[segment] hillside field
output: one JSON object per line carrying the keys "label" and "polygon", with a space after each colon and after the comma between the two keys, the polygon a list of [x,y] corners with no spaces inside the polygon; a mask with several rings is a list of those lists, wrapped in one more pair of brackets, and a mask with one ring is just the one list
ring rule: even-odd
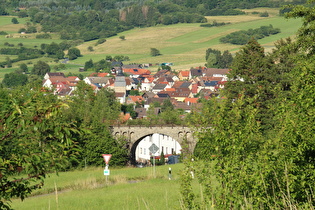
{"label": "hillside field", "polygon": [[[84,56],[70,62],[75,65],[67,66],[65,73],[71,72],[77,74],[79,66],[83,66],[85,62],[91,59],[95,62],[105,58],[108,55],[112,56],[119,55],[129,56],[130,61],[125,61],[124,64],[133,63],[147,63],[156,64],[164,62],[169,62],[173,63],[172,69],[177,70],[186,70],[192,67],[204,66],[205,62],[205,53],[208,48],[217,49],[221,51],[228,50],[234,55],[240,48],[240,45],[223,44],[219,42],[220,38],[232,32],[240,30],[254,29],[263,26],[273,25],[274,28],[281,28],[281,33],[259,40],[259,42],[266,50],[266,52],[270,52],[276,41],[282,38],[293,37],[301,25],[301,20],[297,19],[288,19],[278,16],[278,9],[258,8],[257,9],[245,10],[246,15],[234,16],[217,16],[207,17],[209,23],[215,21],[220,22],[231,23],[226,25],[218,27],[200,27],[200,24],[193,24],[159,25],[148,28],[135,28],[106,39],[105,43],[95,46],[96,40],[84,43],[78,47]],[[62,42],[56,35],[52,35],[53,39],[36,39],[34,34],[27,35],[27,38],[21,38],[17,31],[27,22],[27,18],[17,18],[21,24],[11,24],[12,17],[6,17],[2,16],[0,19],[0,31],[6,31],[14,38],[7,38],[3,35],[0,36],[0,47],[4,47],[4,42],[16,45],[21,42],[26,47],[40,47],[41,43]],[[5,73],[12,71],[23,61],[13,64],[12,69],[0,69],[0,82],[3,78]],[[162,55],[154,57],[150,55],[150,48],[155,48],[159,50]],[[263,12],[268,11],[269,17],[262,17],[252,12]],[[31,60],[26,62],[31,69],[36,60]],[[51,65],[57,65],[50,58],[44,58]],[[4,60],[8,55],[0,55],[0,60]],[[89,45],[93,47],[94,51],[88,51]],[[153,66],[150,70],[157,70],[158,66]],[[121,40],[119,36],[125,36],[125,40]]]}

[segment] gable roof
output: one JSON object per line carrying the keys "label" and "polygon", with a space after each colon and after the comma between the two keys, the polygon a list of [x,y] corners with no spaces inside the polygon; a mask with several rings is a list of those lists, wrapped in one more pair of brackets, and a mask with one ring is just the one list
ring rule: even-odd
{"label": "gable roof", "polygon": [[192,77],[196,77],[204,75],[203,74],[202,70],[200,69],[190,69],[190,76]]}
{"label": "gable roof", "polygon": [[137,75],[150,75],[151,73],[148,69],[134,68],[130,68],[126,69],[128,68],[123,68],[123,72],[128,74]]}
{"label": "gable roof", "polygon": [[194,104],[198,103],[198,99],[200,98],[185,98],[184,101],[186,103],[190,103],[188,104],[194,103]]}
{"label": "gable roof", "polygon": [[173,78],[171,76],[167,76],[165,77],[161,77],[156,80],[156,82],[161,82],[159,83],[165,82],[169,83],[174,82]]}
{"label": "gable roof", "polygon": [[168,85],[167,84],[163,84],[159,83],[157,84],[151,89],[156,90],[161,90],[166,89],[164,88]]}
{"label": "gable roof", "polygon": [[146,109],[141,107],[142,108],[135,108],[135,112],[137,113],[137,118],[142,118],[146,117]]}
{"label": "gable roof", "polygon": [[87,79],[93,84],[106,84],[109,80],[110,79],[112,78],[110,77],[89,77],[85,78]]}
{"label": "gable roof", "polygon": [[135,102],[141,103],[143,101],[143,97],[141,96],[135,96],[129,95],[128,98],[130,98],[133,103],[137,103]]}
{"label": "gable roof", "polygon": [[109,73],[101,73],[93,72],[95,73],[91,73],[90,76],[91,77],[105,77],[109,75]]}
{"label": "gable roof", "polygon": [[64,73],[62,72],[49,72],[45,74],[50,77],[60,76],[65,77]]}
{"label": "gable roof", "polygon": [[170,96],[166,93],[157,93],[157,96],[160,98],[170,98]]}
{"label": "gable roof", "polygon": [[179,74],[183,77],[189,77],[189,75],[190,71],[188,70],[184,70],[186,71],[180,71]]}
{"label": "gable roof", "polygon": [[146,91],[148,92],[144,92],[142,95],[142,97],[149,98],[153,98],[156,94],[150,91]]}
{"label": "gable roof", "polygon": [[215,76],[223,75],[227,75],[230,69],[222,69],[212,68],[208,68],[203,71],[204,73],[204,75],[212,77]]}
{"label": "gable roof", "polygon": [[164,76],[166,76],[170,74],[170,71],[165,69],[158,71],[154,76],[154,78],[158,78]]}

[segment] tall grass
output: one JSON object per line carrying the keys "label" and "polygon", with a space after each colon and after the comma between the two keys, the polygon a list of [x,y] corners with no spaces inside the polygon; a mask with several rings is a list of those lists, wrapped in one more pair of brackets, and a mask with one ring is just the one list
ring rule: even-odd
{"label": "tall grass", "polygon": [[[12,207],[17,210],[21,209],[25,210],[30,209],[34,210],[39,209],[151,209],[180,209],[179,178],[179,171],[183,168],[183,164],[174,164],[176,165],[160,166],[156,167],[155,179],[152,167],[140,168],[132,168],[110,169],[110,175],[107,180],[103,173],[103,168],[88,168],[85,170],[78,170],[70,172],[63,172],[58,175],[52,174],[46,179],[44,187],[25,200],[21,201],[17,199],[13,200]],[[172,180],[168,180],[168,167],[172,167]]]}

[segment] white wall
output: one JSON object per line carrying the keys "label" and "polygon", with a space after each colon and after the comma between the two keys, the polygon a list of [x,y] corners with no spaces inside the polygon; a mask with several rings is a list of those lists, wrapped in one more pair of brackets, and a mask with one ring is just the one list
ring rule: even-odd
{"label": "white wall", "polygon": [[140,161],[143,160],[150,160],[151,152],[150,154],[149,147],[154,143],[157,147],[158,145],[159,149],[154,155],[156,156],[160,156],[163,148],[163,151],[164,155],[171,154],[172,154],[172,150],[175,154],[180,154],[181,152],[181,147],[179,143],[175,140],[172,138],[168,136],[155,133],[151,136],[148,136],[142,140],[141,140],[136,149],[136,153],[135,155],[136,160]]}

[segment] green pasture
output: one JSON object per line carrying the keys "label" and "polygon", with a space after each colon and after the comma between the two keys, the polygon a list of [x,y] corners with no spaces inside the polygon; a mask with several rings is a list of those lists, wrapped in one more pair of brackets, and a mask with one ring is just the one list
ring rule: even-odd
{"label": "green pasture", "polygon": [[[266,52],[270,52],[274,46],[274,43],[281,38],[293,37],[302,24],[301,20],[297,19],[288,19],[278,16],[278,9],[262,8],[254,8],[256,9],[244,10],[247,15],[231,16],[215,16],[207,17],[209,23],[215,21],[219,22],[232,23],[223,26],[210,28],[200,27],[200,24],[193,24],[159,25],[154,27],[144,28],[135,28],[131,30],[123,32],[115,36],[106,39],[105,43],[96,46],[96,40],[84,43],[78,47],[83,56],[70,62],[70,64],[81,66],[87,61],[91,59],[95,62],[106,58],[107,55],[113,56],[118,55],[128,56],[130,60],[123,63],[149,63],[153,64],[165,62],[173,62],[172,70],[186,70],[192,67],[204,66],[205,62],[205,53],[208,48],[217,49],[221,51],[228,50],[234,55],[242,46],[229,44],[224,44],[220,43],[219,39],[228,34],[240,30],[247,30],[251,28],[258,28],[261,26],[267,26],[271,24],[276,28],[281,28],[281,33],[267,37],[258,41],[265,49]],[[12,38],[5,38],[5,36],[0,36],[0,47],[4,47],[4,43],[7,42],[16,46],[20,43],[27,47],[40,47],[41,43],[62,42],[54,34],[52,39],[35,39],[36,34],[30,34],[25,38],[21,38],[19,34],[15,33]],[[0,17],[0,29],[5,31],[12,30],[16,33],[19,29],[17,25],[11,24],[12,17]],[[151,48],[155,48],[159,50],[162,55],[154,57],[150,56]],[[265,12],[269,12],[269,17],[261,17],[257,14],[252,14],[252,12]],[[67,68],[66,73],[71,72],[75,74],[79,72],[77,67]],[[9,71],[0,69],[0,81],[3,77],[3,72]],[[159,67],[155,66],[149,69],[154,72]],[[50,65],[53,63],[52,59],[46,58]],[[0,60],[5,59],[6,55],[0,55]],[[21,22],[27,22],[27,19],[18,19]],[[12,69],[17,68],[19,64],[15,63]],[[125,35],[125,41],[118,38]],[[93,51],[88,50],[89,45],[93,47]],[[15,29],[10,29],[15,26]]]}
{"label": "green pasture", "polygon": [[[110,168],[110,176],[107,177],[103,175],[103,168],[89,168],[85,170],[59,173],[59,176],[52,174],[46,179],[44,187],[33,195],[23,201],[17,200],[13,200],[12,207],[17,210],[21,209],[25,210],[32,209],[32,210],[47,209],[102,209],[181,209],[179,172],[184,168],[183,164],[156,166],[154,174],[154,167],[136,168],[119,168],[121,169]],[[172,180],[168,180],[168,167],[172,167]],[[197,191],[201,190],[196,180],[193,184]]]}
{"label": "green pasture", "polygon": [[[213,48],[223,51],[228,50],[234,53],[239,50],[241,46],[237,45],[225,44],[220,43],[219,39],[224,36],[232,32],[240,30],[247,30],[251,28],[258,28],[261,26],[267,26],[272,24],[274,28],[281,28],[281,33],[258,40],[268,53],[274,47],[274,43],[281,38],[294,37],[298,29],[301,25],[300,19],[288,19],[278,16],[272,16],[267,18],[255,17],[252,15],[245,15],[243,16],[228,16],[234,23],[218,27],[212,27],[210,28],[200,27],[200,24],[179,24],[167,26],[159,26],[147,28],[136,28],[107,39],[105,43],[95,46],[95,41],[85,43],[78,47],[84,56],[72,62],[83,63],[90,59],[97,61],[103,58],[107,55],[128,55],[130,59],[129,63],[153,63],[170,62],[174,63],[174,68],[178,69],[183,68],[187,68],[204,65],[205,61],[205,53],[208,48]],[[150,48],[156,48],[160,50],[162,56],[150,57]],[[87,50],[88,46],[93,46],[94,51],[90,52]],[[126,40],[118,39],[121,34],[125,36]],[[225,21],[229,23],[229,19],[224,17]],[[221,17],[216,17],[219,22]]]}
{"label": "green pasture", "polygon": [[[10,34],[13,33],[17,33],[19,29],[25,27],[26,22],[30,21],[27,19],[29,18],[19,18],[16,16],[1,16],[0,19],[0,31],[4,31]],[[18,20],[19,24],[14,24],[10,21],[15,17]]]}

